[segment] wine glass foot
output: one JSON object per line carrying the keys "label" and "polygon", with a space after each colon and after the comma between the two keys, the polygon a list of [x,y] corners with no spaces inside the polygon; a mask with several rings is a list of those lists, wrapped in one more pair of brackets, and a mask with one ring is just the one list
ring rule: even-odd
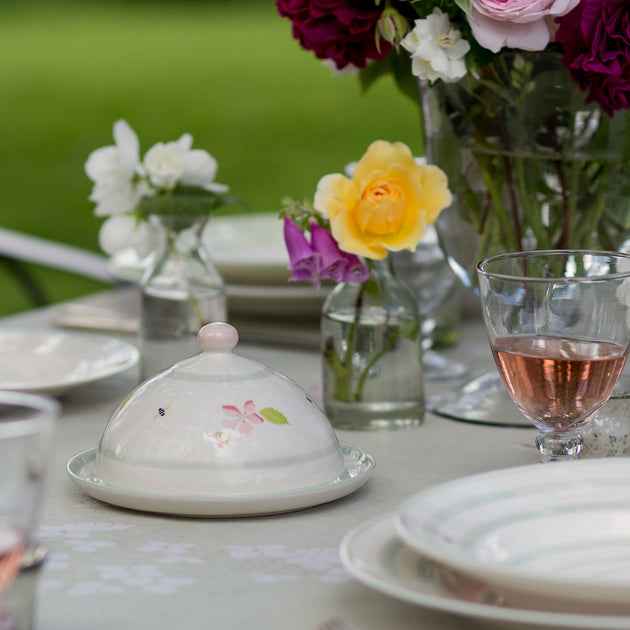
{"label": "wine glass foot", "polygon": [[31,540],[28,544],[25,553],[23,557],[21,569],[25,570],[37,568],[43,564],[48,555],[48,547],[43,543],[36,540]]}
{"label": "wine glass foot", "polygon": [[581,450],[583,445],[583,439],[580,433],[558,433],[550,432],[548,433],[540,432],[536,438],[536,443],[540,456],[540,461],[544,463],[549,462],[574,460],[578,459]]}
{"label": "wine glass foot", "polygon": [[469,369],[467,365],[453,360],[442,355],[432,350],[425,350],[423,353],[423,371],[425,380],[430,382],[450,380],[458,380],[467,376]]}

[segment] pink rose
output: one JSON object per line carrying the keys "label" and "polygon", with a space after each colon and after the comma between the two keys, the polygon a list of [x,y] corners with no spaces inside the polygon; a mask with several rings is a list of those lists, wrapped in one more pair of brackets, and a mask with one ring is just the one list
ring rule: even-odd
{"label": "pink rose", "polygon": [[471,0],[471,11],[469,20],[475,39],[484,47],[497,52],[503,47],[508,47],[532,51],[543,50],[550,41],[553,26],[551,18],[563,16],[579,4],[580,0]]}

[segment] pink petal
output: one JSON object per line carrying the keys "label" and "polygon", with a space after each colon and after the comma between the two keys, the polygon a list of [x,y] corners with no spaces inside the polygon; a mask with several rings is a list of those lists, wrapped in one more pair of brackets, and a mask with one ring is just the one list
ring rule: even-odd
{"label": "pink petal", "polygon": [[251,426],[251,425],[246,422],[242,422],[239,426],[238,431],[242,434],[248,436],[252,434],[253,430]]}
{"label": "pink petal", "polygon": [[256,406],[252,400],[250,400],[245,402],[243,408],[245,413],[250,413],[254,411],[256,407]]}
{"label": "pink petal", "polygon": [[232,417],[237,417],[241,415],[241,413],[239,409],[235,406],[229,405],[223,405],[222,408],[225,414]]}
{"label": "pink petal", "polygon": [[251,413],[246,415],[247,420],[253,424],[257,424],[265,422],[264,421],[264,420],[259,414],[255,413]]}
{"label": "pink petal", "polygon": [[230,428],[233,429],[238,424],[240,420],[238,418],[234,419],[223,418],[222,422],[222,426],[226,428]]}

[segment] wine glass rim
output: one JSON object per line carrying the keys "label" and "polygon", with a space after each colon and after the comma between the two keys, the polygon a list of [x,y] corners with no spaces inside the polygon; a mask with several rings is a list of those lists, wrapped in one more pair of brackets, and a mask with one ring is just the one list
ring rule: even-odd
{"label": "wine glass rim", "polygon": [[[481,260],[477,266],[478,273],[486,277],[513,279],[521,281],[546,283],[553,282],[557,283],[588,282],[595,282],[614,279],[630,278],[630,255],[623,252],[585,249],[549,249],[545,250],[536,250],[506,253],[492,256]],[[546,257],[574,256],[572,255],[589,256],[612,259],[624,259],[628,261],[628,267],[627,271],[608,272],[593,276],[579,275],[558,277],[526,276],[497,271],[489,271],[487,267],[498,261],[514,259],[522,259]]]}
{"label": "wine glass rim", "polygon": [[52,424],[61,413],[61,405],[56,399],[44,395],[8,390],[0,390],[0,407],[7,405],[26,410],[30,415],[22,418],[4,419],[0,416],[0,440],[16,438],[37,433],[41,431],[45,425]]}

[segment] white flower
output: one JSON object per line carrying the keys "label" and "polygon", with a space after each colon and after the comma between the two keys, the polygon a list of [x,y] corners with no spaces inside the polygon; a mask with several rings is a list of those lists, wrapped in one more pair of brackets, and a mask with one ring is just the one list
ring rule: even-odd
{"label": "white flower", "polygon": [[97,204],[94,212],[98,216],[127,212],[133,210],[142,196],[147,193],[146,185],[141,178],[143,172],[139,157],[139,142],[135,133],[125,120],[118,120],[113,127],[114,146],[108,146],[97,149],[89,155],[85,165],[86,174],[95,184],[89,199]]}
{"label": "white flower", "polygon": [[223,193],[229,190],[228,186],[214,182],[218,168],[218,164],[214,157],[204,150],[192,150],[184,155],[183,163],[184,169],[180,181],[183,185],[192,186],[197,186],[218,193]]}
{"label": "white flower", "polygon": [[145,155],[144,160],[144,165],[149,176],[151,183],[156,187],[169,190],[173,189],[184,173],[184,159],[192,144],[192,136],[189,134],[184,134],[176,141],[165,143],[159,142],[149,149]]}
{"label": "white flower", "polygon": [[100,227],[98,238],[101,249],[108,255],[112,255],[128,247],[134,247],[141,258],[147,255],[156,248],[156,231],[147,221],[139,221],[131,214],[110,216]]}
{"label": "white flower", "polygon": [[454,82],[465,76],[467,70],[464,58],[470,49],[470,44],[461,37],[461,32],[453,27],[447,15],[438,8],[434,8],[433,13],[424,19],[416,20],[414,28],[401,42],[402,46],[411,53],[413,74],[421,79],[433,82],[440,79],[446,82]]}
{"label": "white flower", "polygon": [[228,187],[214,182],[218,167],[216,160],[205,150],[191,150],[193,139],[190,134],[184,134],[177,141],[166,143],[158,143],[148,150],[144,159],[144,165],[149,176],[151,183],[159,188],[169,190],[173,188],[179,183],[183,185],[198,187],[218,193],[226,192]]}
{"label": "white flower", "polygon": [[89,200],[95,202],[96,206],[94,212],[95,216],[106,216],[126,213],[135,209],[141,198],[145,195],[152,194],[145,181],[141,180],[137,182],[121,180],[115,184],[101,183],[95,184],[89,197]]}

